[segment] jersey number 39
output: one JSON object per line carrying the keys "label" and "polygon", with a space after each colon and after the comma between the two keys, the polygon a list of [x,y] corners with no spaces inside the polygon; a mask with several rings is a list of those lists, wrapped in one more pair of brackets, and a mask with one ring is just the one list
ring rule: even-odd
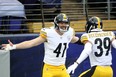
{"label": "jersey number 39", "polygon": [[111,49],[110,45],[111,43],[110,42],[110,38],[108,37],[104,38],[103,40],[99,38],[95,39],[95,44],[97,44],[97,50],[98,48],[100,52],[99,53],[97,52],[94,53],[96,57],[99,57],[103,55],[104,52],[106,57],[109,53],[110,47]]}

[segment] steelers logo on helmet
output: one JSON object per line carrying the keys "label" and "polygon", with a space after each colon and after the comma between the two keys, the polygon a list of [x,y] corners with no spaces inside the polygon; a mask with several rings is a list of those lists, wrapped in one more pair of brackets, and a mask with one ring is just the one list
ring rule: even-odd
{"label": "steelers logo on helmet", "polygon": [[91,17],[87,22],[85,28],[86,32],[89,33],[93,31],[102,31],[103,23],[102,25],[102,21],[99,17],[93,16],[95,17]]}
{"label": "steelers logo on helmet", "polygon": [[[54,18],[54,24],[55,26],[53,27],[61,32],[63,32],[63,33],[68,31],[70,24],[69,18],[68,18],[66,14],[63,13],[59,14]],[[63,29],[59,27],[59,23],[65,23],[66,24],[65,27],[67,28]]]}

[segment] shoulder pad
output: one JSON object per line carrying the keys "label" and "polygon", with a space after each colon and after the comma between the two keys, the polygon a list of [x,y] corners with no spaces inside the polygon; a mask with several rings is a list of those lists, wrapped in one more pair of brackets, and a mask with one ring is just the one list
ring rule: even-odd
{"label": "shoulder pad", "polygon": [[88,41],[88,34],[86,33],[82,35],[81,38],[81,42],[84,43],[84,41]]}

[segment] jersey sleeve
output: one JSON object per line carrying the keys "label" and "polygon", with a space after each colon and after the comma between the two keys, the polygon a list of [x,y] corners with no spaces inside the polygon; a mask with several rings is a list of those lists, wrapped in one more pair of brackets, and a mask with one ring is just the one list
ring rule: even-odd
{"label": "jersey sleeve", "polygon": [[47,33],[45,29],[46,28],[42,28],[40,32],[40,36],[43,38],[47,38]]}
{"label": "jersey sleeve", "polygon": [[84,42],[89,40],[88,35],[87,34],[83,34],[81,37],[81,42],[84,43]]}
{"label": "jersey sleeve", "polygon": [[72,27],[73,32],[73,36],[77,35],[76,34],[74,29]]}
{"label": "jersey sleeve", "polygon": [[116,37],[113,31],[112,33],[112,38],[115,39]]}

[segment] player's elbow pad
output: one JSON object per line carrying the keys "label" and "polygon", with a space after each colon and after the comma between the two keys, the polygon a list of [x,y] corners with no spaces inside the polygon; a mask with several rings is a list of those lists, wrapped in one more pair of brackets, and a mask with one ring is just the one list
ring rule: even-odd
{"label": "player's elbow pad", "polygon": [[116,40],[113,40],[112,43],[112,45],[115,49],[116,47]]}

